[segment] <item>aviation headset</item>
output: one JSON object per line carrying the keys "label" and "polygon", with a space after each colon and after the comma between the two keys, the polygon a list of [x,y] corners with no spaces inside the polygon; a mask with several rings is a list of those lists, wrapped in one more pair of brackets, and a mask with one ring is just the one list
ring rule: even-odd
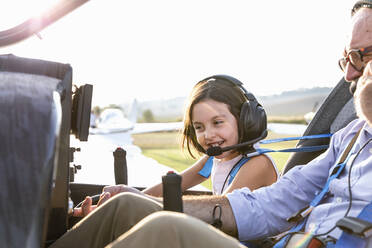
{"label": "aviation headset", "polygon": [[242,105],[240,111],[240,117],[238,123],[239,143],[246,142],[252,140],[257,140],[256,142],[263,139],[267,136],[267,117],[264,109],[260,103],[256,99],[253,94],[247,91],[243,86],[242,82],[235,78],[227,75],[216,75],[205,78],[199,82],[207,81],[211,79],[220,80],[228,82],[234,86],[239,88],[246,100]]}

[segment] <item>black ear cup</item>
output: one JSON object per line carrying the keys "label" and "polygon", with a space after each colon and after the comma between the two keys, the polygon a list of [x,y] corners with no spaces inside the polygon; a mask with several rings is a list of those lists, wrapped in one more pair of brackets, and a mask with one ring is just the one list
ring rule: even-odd
{"label": "black ear cup", "polygon": [[238,123],[239,131],[240,143],[258,138],[264,133],[267,128],[267,117],[264,108],[256,101],[251,101],[247,100],[249,101],[244,102],[241,107],[239,125]]}

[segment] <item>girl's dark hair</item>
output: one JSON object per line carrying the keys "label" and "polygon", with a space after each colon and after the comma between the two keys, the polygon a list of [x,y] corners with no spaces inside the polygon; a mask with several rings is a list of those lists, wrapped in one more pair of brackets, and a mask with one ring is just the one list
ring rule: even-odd
{"label": "girl's dark hair", "polygon": [[[235,118],[239,125],[240,112],[242,105],[246,100],[246,98],[241,90],[238,86],[231,83],[225,80],[217,79],[210,79],[208,80],[199,82],[194,86],[190,95],[187,103],[183,121],[184,125],[182,132],[182,149],[186,146],[189,153],[193,158],[195,158],[192,152],[192,147],[196,149],[200,153],[204,153],[206,152],[203,148],[198,142],[196,136],[192,121],[192,115],[193,107],[198,103],[202,101],[207,99],[211,99],[215,101],[225,103],[228,107],[230,111]],[[240,138],[239,136],[239,142],[241,142]]]}

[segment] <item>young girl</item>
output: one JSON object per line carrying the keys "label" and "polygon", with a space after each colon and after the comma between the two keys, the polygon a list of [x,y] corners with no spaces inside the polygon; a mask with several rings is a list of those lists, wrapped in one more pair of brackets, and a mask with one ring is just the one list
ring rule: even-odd
{"label": "young girl", "polygon": [[[205,181],[211,175],[213,194],[225,194],[238,188],[247,187],[251,190],[270,185],[278,179],[278,172],[272,159],[267,155],[260,155],[249,158],[244,154],[256,151],[253,144],[229,150],[213,157],[206,155],[208,149],[219,147],[224,148],[250,141],[257,142],[261,139],[265,138],[267,133],[266,128],[267,124],[265,111],[252,94],[244,89],[241,82],[232,77],[219,75],[206,78],[195,85],[191,93],[184,117],[184,123],[182,145],[186,147],[191,156],[194,157],[193,150],[204,155],[189,168],[182,172],[182,192]],[[131,192],[158,196],[162,196],[162,184],[160,183],[140,192],[133,188],[122,185],[109,186],[105,187],[99,201],[98,206],[114,195],[121,192]],[[96,207],[91,205],[91,200],[88,196],[82,205],[82,207],[74,210],[74,216],[85,216]]]}
{"label": "young girl", "polygon": [[[229,76],[217,75],[205,79],[196,84],[191,93],[184,117],[184,123],[182,144],[194,159],[193,148],[200,154],[206,153],[209,148],[217,146],[223,148],[256,139],[256,142],[266,137],[266,114],[253,95],[246,91],[238,80]],[[247,187],[251,190],[270,185],[278,179],[278,173],[273,161],[268,155],[261,155],[250,158],[244,157],[245,153],[254,151],[253,144],[248,146],[224,152],[219,155],[212,157],[205,155],[189,168],[181,173],[182,179],[182,191],[186,190],[205,181],[211,175],[213,194],[225,194],[241,187]],[[143,191],[144,193],[156,196],[162,196],[162,185],[158,184]]]}

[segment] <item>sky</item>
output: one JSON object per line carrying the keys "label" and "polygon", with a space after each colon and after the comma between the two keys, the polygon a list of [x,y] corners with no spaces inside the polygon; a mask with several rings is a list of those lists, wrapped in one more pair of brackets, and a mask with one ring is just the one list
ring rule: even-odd
{"label": "sky", "polygon": [[[0,54],[12,53],[18,56],[42,59],[71,64],[73,71],[73,80],[76,85],[93,84],[93,106],[103,106],[128,102],[135,98],[140,101],[188,96],[194,84],[206,77],[217,74],[226,74],[234,77],[243,82],[246,89],[259,96],[277,94],[286,91],[301,88],[324,87],[332,87],[343,77],[337,63],[342,54],[350,21],[350,10],[353,4],[353,0],[315,0],[311,1],[291,0],[271,0],[261,1],[239,0],[126,0],[90,0],[90,1],[41,32],[42,40],[35,36],[11,46],[0,48]],[[52,0],[7,0],[6,5],[2,4],[2,13],[0,20],[2,30],[21,20],[30,13],[36,13],[38,8],[50,4]]]}

